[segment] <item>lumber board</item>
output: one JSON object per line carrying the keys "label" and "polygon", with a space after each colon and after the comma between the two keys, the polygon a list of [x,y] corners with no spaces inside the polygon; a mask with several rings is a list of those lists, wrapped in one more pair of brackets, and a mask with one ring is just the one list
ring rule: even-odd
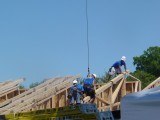
{"label": "lumber board", "polygon": [[107,105],[111,104],[110,103],[104,99],[98,96],[96,96],[96,99]]}
{"label": "lumber board", "polygon": [[135,86],[135,92],[139,91],[138,90],[139,81],[136,81]]}
{"label": "lumber board", "polygon": [[124,79],[122,79],[118,85],[115,91],[113,92],[112,97],[112,105],[114,103],[117,97],[119,90],[120,92],[120,88],[121,88],[124,81]]}
{"label": "lumber board", "polygon": [[149,89],[158,82],[160,82],[160,77],[159,77],[151,83],[146,87],[142,90],[144,90]]}

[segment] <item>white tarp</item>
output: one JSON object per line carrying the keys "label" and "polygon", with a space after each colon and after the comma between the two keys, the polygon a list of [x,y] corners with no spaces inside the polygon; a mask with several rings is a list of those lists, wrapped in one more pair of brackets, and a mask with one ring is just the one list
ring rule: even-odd
{"label": "white tarp", "polygon": [[160,120],[160,87],[158,87],[150,89],[146,90],[142,90],[144,91],[129,94],[124,97],[123,98],[121,102],[121,120]]}

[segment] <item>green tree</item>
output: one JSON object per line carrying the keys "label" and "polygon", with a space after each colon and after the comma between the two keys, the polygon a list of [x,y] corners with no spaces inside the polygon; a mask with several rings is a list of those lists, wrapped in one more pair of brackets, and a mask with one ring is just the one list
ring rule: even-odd
{"label": "green tree", "polygon": [[156,76],[154,77],[159,77],[160,75],[160,47],[156,46],[154,47],[150,47],[145,51],[144,52],[141,56],[137,57],[135,57],[133,58],[134,62],[135,67],[136,65],[136,70],[143,71],[150,74]]}
{"label": "green tree", "polygon": [[142,88],[146,87],[148,85],[158,77],[160,76],[160,47],[156,46],[154,47],[149,47],[146,51],[145,50],[143,54],[138,57],[137,56],[133,58],[134,62],[133,63],[136,67],[136,71],[134,72],[133,73],[134,76],[138,78],[142,81]]}
{"label": "green tree", "polygon": [[105,83],[107,83],[109,80],[109,76],[108,72],[105,72],[105,74],[103,76],[99,77],[99,81]]}
{"label": "green tree", "polygon": [[20,84],[19,89],[25,89],[25,88],[22,84],[21,86]]}
{"label": "green tree", "polygon": [[131,73],[132,75],[141,80],[142,89],[149,85],[150,83],[156,79],[157,78],[153,75],[149,73],[142,71],[138,70],[133,73]]}
{"label": "green tree", "polygon": [[41,83],[38,82],[34,82],[36,83],[32,83],[29,87],[29,88],[33,88],[39,85]]}

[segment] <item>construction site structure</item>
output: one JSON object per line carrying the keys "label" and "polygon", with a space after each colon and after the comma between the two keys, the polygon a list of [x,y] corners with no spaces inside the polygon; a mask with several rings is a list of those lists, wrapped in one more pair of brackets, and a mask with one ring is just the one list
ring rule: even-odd
{"label": "construction site structure", "polygon": [[[6,120],[36,120],[35,118],[36,116],[42,118],[42,113],[45,117],[46,118],[40,120],[46,120],[46,119],[51,120],[61,120],[61,118],[65,116],[65,119],[65,120],[69,120],[69,118],[66,118],[67,117],[65,113],[68,113],[64,110],[69,110],[70,113],[72,113],[70,117],[72,117],[76,120],[90,120],[85,118],[85,115],[94,116],[98,117],[97,118],[93,118],[91,117],[92,120],[100,119],[97,114],[100,114],[100,116],[104,116],[105,120],[112,120],[112,118],[108,119],[105,115],[109,116],[109,112],[108,112],[104,114],[104,112],[109,111],[115,111],[120,109],[120,102],[123,96],[130,93],[141,91],[141,81],[128,73],[124,73],[119,75],[105,84],[96,84],[95,86],[96,96],[95,105],[83,104],[79,106],[75,106],[75,109],[71,109],[67,102],[67,97],[69,89],[72,85],[73,80],[77,79],[81,77],[80,75],[72,76],[58,77],[49,79],[45,81],[39,85],[35,87],[25,91],[22,93],[14,96],[10,98],[4,100],[0,102],[0,111],[1,117],[6,118],[8,119]],[[158,78],[144,89],[148,89],[159,85],[160,81],[160,78]],[[83,112],[89,110],[90,112],[89,108],[95,108],[94,114],[93,111],[90,113]],[[76,118],[74,113],[73,113],[73,111],[78,111],[77,115],[80,115],[80,119]],[[85,97],[84,99],[84,103],[88,103],[88,102],[90,98],[89,97]],[[127,76],[129,76],[134,80],[132,81],[128,81],[126,80]],[[9,87],[6,87],[6,89],[2,88],[7,91],[8,88],[8,90],[7,94],[12,93],[12,89],[11,91],[9,91]],[[14,86],[15,84],[13,81],[14,85],[10,84],[9,86]],[[16,85],[20,83],[18,81]],[[87,107],[82,107],[82,106],[86,106]],[[80,109],[83,108],[85,109]],[[62,113],[64,114],[59,114]],[[30,116],[31,118],[28,117]]]}
{"label": "construction site structure", "polygon": [[[20,79],[13,81],[9,80],[11,81],[8,81],[0,83],[0,103],[2,103],[14,97],[26,91],[25,89],[20,89],[20,84],[26,79],[23,78],[21,79]],[[0,108],[1,107],[4,105],[2,104],[1,104]]]}

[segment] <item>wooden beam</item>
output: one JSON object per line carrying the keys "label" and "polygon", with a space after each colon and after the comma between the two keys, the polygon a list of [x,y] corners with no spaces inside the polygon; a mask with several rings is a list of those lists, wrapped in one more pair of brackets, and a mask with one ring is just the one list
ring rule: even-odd
{"label": "wooden beam", "polygon": [[124,79],[124,81],[122,85],[121,92],[121,97],[125,96],[126,94],[126,79]]}
{"label": "wooden beam", "polygon": [[136,81],[135,86],[135,91],[133,92],[137,92],[138,91],[138,87],[139,81]]}
{"label": "wooden beam", "polygon": [[121,80],[124,76],[125,75],[121,74],[119,75],[110,81],[106,84],[96,90],[96,93],[97,95],[104,91],[110,87],[114,84],[115,84]]}
{"label": "wooden beam", "polygon": [[132,75],[130,74],[128,74],[130,77],[138,81],[142,81]]}
{"label": "wooden beam", "polygon": [[158,78],[151,83],[146,87],[142,90],[144,90],[149,89],[158,82],[160,82],[160,77]]}
{"label": "wooden beam", "polygon": [[110,103],[104,99],[99,97],[100,96],[96,96],[96,99],[107,105],[111,104]]}
{"label": "wooden beam", "polygon": [[117,97],[119,90],[120,92],[120,88],[121,88],[124,81],[124,79],[122,80],[121,81],[118,85],[116,89],[112,95],[112,103],[114,103]]}
{"label": "wooden beam", "polygon": [[117,102],[113,104],[113,107],[121,105],[120,104],[120,102]]}

